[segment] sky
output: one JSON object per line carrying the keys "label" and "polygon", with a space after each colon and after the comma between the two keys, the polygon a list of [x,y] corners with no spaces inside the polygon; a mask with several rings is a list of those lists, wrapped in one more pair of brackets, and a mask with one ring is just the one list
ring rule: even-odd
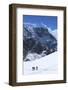
{"label": "sky", "polygon": [[53,30],[57,29],[57,16],[42,16],[30,15],[23,15],[23,22],[26,23],[39,24],[43,23],[43,24],[47,25],[47,27],[51,28]]}

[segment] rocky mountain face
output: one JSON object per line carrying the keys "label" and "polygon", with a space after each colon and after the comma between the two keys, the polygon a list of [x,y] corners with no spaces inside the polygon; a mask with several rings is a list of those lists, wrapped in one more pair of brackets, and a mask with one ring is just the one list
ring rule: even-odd
{"label": "rocky mountain face", "polygon": [[57,41],[55,37],[49,32],[47,27],[43,27],[40,25],[41,26],[36,25],[36,26],[28,24],[24,24],[23,27],[24,25],[23,38],[23,57],[24,61],[30,61],[30,58],[27,57],[29,53],[30,53],[34,55],[36,54],[37,55],[33,57],[37,58],[35,57],[38,56],[44,57],[42,56],[49,55],[49,54],[54,52],[57,51]]}

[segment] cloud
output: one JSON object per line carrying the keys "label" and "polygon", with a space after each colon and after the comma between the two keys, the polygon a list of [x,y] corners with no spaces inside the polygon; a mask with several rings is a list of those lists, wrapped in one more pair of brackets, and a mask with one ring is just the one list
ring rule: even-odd
{"label": "cloud", "polygon": [[57,41],[57,29],[54,30],[48,29],[49,31],[56,39]]}

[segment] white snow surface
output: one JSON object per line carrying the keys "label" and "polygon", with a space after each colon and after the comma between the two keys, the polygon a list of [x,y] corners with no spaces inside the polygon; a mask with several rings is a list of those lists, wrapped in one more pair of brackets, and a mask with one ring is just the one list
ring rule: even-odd
{"label": "white snow surface", "polygon": [[[39,74],[57,74],[58,72],[58,60],[57,51],[49,55],[42,57],[38,59],[24,62],[23,61],[24,65],[24,73],[23,71],[24,75],[28,75]],[[32,67],[38,67],[38,70],[32,70]]]}

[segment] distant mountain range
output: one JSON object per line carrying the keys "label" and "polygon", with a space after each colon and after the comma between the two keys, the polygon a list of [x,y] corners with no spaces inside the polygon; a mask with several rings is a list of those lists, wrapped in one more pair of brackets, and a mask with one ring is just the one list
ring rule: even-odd
{"label": "distant mountain range", "polygon": [[[39,24],[41,25],[37,24],[24,23],[23,26],[24,29],[23,34],[23,55],[24,53],[23,57],[24,61],[30,61],[30,60],[27,56],[29,55],[27,54],[31,54],[30,53],[34,55],[37,54],[36,56],[38,55],[42,57],[49,54],[54,52],[57,51],[57,30],[53,30],[49,29],[46,25]],[[37,58],[37,57],[33,56],[36,58]]]}

